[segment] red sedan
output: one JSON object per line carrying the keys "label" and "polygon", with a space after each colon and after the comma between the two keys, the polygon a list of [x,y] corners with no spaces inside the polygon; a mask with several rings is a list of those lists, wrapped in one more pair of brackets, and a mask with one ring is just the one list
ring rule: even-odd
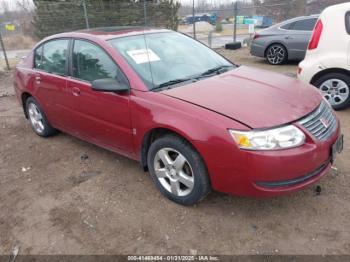
{"label": "red sedan", "polygon": [[289,77],[248,67],[235,65],[202,44],[184,35],[172,31],[136,28],[104,28],[92,30],[60,34],[44,39],[33,50],[16,68],[15,79],[16,94],[35,133],[43,137],[51,136],[59,130],[139,161],[144,169],[149,171],[156,186],[166,197],[180,204],[191,205],[203,199],[211,189],[232,194],[248,196],[274,196],[299,190],[319,180],[329,169],[337,153],[341,152],[343,144],[339,121],[328,104],[314,88]]}

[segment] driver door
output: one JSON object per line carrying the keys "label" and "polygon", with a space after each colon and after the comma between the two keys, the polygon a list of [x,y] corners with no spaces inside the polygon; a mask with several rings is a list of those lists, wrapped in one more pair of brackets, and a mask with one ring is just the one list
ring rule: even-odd
{"label": "driver door", "polygon": [[71,96],[75,99],[75,134],[95,144],[117,151],[127,153],[132,153],[132,137],[130,115],[129,105],[130,101],[129,97],[129,93],[120,94],[111,92],[99,92],[91,90],[91,82],[98,79],[114,78],[129,85],[128,81],[120,69],[107,53],[100,47],[90,42],[82,40],[75,40],[72,49],[72,76],[68,81],[68,88],[71,92]]}

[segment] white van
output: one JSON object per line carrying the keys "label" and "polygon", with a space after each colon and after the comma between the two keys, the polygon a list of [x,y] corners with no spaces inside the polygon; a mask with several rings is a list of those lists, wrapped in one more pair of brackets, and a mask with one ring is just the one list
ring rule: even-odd
{"label": "white van", "polygon": [[309,83],[319,88],[324,97],[330,102],[334,109],[338,110],[343,109],[350,105],[350,3],[341,4],[332,6],[325,9],[320,16],[317,22],[310,40],[305,59],[299,64],[298,73],[298,78],[304,82]]}

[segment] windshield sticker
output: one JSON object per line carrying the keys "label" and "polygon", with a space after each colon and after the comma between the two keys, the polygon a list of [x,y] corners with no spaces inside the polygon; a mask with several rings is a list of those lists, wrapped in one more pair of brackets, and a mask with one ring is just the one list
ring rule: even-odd
{"label": "windshield sticker", "polygon": [[140,64],[149,62],[160,61],[161,59],[150,49],[137,49],[139,50],[135,50],[127,51],[127,54],[133,59],[136,64]]}

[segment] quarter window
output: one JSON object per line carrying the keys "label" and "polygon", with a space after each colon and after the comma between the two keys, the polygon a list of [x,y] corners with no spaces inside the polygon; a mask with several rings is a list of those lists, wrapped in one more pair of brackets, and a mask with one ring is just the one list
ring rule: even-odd
{"label": "quarter window", "polygon": [[41,66],[39,63],[37,67],[49,73],[57,74],[66,75],[67,67],[67,57],[69,40],[65,39],[61,39],[63,40],[53,40],[44,44],[43,49],[42,61]]}
{"label": "quarter window", "polygon": [[42,61],[43,51],[43,47],[42,45],[36,49],[34,53],[34,68],[41,69],[42,69]]}
{"label": "quarter window", "polygon": [[73,59],[73,77],[83,80],[91,82],[100,79],[113,78],[125,84],[128,84],[126,78],[121,71],[114,61],[108,56],[104,50],[94,44],[84,41],[80,40],[76,40],[74,44]]}
{"label": "quarter window", "polygon": [[305,31],[313,31],[314,28],[317,21],[317,18],[311,18],[313,19],[308,19],[296,21],[290,29],[290,30]]}
{"label": "quarter window", "polygon": [[293,22],[294,23],[289,23],[282,26],[280,27],[283,29],[288,30],[292,27],[293,27],[295,23]]}

